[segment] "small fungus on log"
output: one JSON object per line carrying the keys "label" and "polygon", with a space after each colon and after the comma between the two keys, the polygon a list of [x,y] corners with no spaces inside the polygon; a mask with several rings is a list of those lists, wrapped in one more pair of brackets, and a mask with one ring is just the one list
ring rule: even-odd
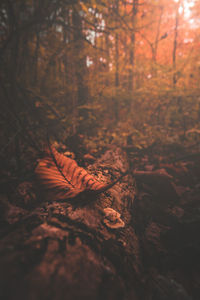
{"label": "small fungus on log", "polygon": [[126,225],[125,224],[120,217],[122,217],[120,216],[122,215],[113,209],[108,207],[103,210],[104,211],[105,217],[103,221],[107,227],[114,229],[122,228]]}

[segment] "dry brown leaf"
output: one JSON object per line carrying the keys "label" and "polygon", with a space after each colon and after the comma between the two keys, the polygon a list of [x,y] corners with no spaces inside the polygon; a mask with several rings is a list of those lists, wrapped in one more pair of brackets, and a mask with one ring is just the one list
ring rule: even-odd
{"label": "dry brown leaf", "polygon": [[49,147],[45,152],[45,157],[39,161],[38,165],[36,168],[35,172],[38,178],[43,185],[46,190],[53,190],[58,198],[62,200],[63,199],[72,198],[84,191],[91,191],[102,192],[106,189],[110,188],[112,186],[102,183],[95,179],[95,177],[91,175],[83,168],[77,165],[76,161],[57,152],[55,148]]}

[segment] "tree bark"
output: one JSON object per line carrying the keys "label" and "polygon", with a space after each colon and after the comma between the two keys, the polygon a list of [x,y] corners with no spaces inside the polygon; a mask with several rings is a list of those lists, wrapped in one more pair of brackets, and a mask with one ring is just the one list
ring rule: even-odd
{"label": "tree bark", "polygon": [[74,53],[75,71],[77,87],[77,104],[75,108],[74,109],[78,112],[75,112],[75,115],[78,115],[79,121],[79,125],[77,131],[81,133],[85,132],[85,120],[86,120],[88,116],[88,112],[86,109],[82,108],[80,109],[79,107],[84,105],[87,104],[89,97],[89,91],[87,83],[87,76],[88,72],[86,64],[86,55],[84,52],[85,48],[84,50],[83,27],[82,20],[79,12],[74,9],[72,15],[72,21],[74,28],[74,37],[73,35],[74,41]]}
{"label": "tree bark", "polygon": [[[40,196],[44,202],[34,209],[29,209],[23,204],[22,195],[26,195],[26,188],[31,196],[31,185],[23,183],[19,190],[23,191],[20,198],[11,204],[1,197],[1,204],[0,257],[0,287],[1,299],[73,300],[84,299],[99,300],[103,299],[112,300],[161,300],[192,299],[186,290],[192,291],[195,286],[194,295],[200,292],[194,282],[192,274],[198,271],[197,263],[191,263],[192,258],[198,259],[199,241],[199,219],[194,217],[181,218],[182,210],[174,188],[165,174],[157,172],[134,172],[138,181],[136,193],[134,176],[127,175],[110,190],[98,197],[92,197],[88,195],[64,202],[48,199],[44,201],[44,196]],[[96,176],[101,181],[112,181],[129,168],[128,160],[126,154],[117,147],[109,150],[92,165],[88,166],[88,171]],[[109,207],[119,213],[122,226],[117,227],[115,221],[110,227],[104,213]],[[188,265],[182,265],[188,258],[188,252],[191,259]],[[141,189],[141,184],[150,189]],[[154,189],[150,197],[149,190]],[[186,288],[183,282],[187,282]]]}
{"label": "tree bark", "polygon": [[173,86],[175,87],[177,82],[176,65],[177,48],[178,29],[179,23],[179,15],[180,1],[178,1],[178,3],[176,5],[176,11],[175,22],[174,33],[173,50],[172,54],[173,66],[173,72],[174,70],[173,79]]}
{"label": "tree bark", "polygon": [[[87,198],[62,203],[58,201],[45,203],[31,213],[19,208],[16,224],[12,222],[14,216],[8,215],[7,220],[10,224],[7,230],[1,230],[1,240],[0,247],[2,254],[0,261],[1,268],[0,275],[2,299],[66,299],[118,299],[120,294],[122,300],[125,294],[135,295],[139,283],[137,277],[140,277],[140,268],[138,262],[138,242],[134,229],[130,226],[131,218],[129,210],[135,194],[132,177],[127,176],[111,190],[97,198]],[[128,163],[124,153],[119,148],[107,152],[92,166],[88,168],[90,172],[96,174],[100,181],[112,180],[128,169]],[[113,229],[108,227],[104,222],[104,210],[107,206],[121,213],[121,218],[125,224],[125,228]],[[134,282],[134,288],[130,287]],[[20,214],[24,215],[21,220]]]}
{"label": "tree bark", "polygon": [[131,15],[133,29],[132,30],[131,37],[130,35],[131,44],[129,56],[129,62],[130,66],[129,73],[129,90],[132,91],[133,89],[134,72],[133,70],[134,66],[135,44],[135,35],[134,28],[136,13],[137,15],[138,2],[137,0],[133,0],[132,7],[132,17]]}

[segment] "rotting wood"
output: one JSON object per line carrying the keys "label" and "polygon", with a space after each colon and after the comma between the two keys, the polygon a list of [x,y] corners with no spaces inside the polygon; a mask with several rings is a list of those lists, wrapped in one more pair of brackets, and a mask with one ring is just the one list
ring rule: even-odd
{"label": "rotting wood", "polygon": [[[24,219],[18,213],[18,221],[7,218],[7,222],[12,222],[10,229],[2,228],[0,243],[0,285],[1,299],[30,299],[55,300],[70,299],[115,300],[136,300],[183,299],[187,300],[192,299],[189,295],[189,289],[183,285],[185,280],[192,286],[192,276],[187,276],[187,272],[197,272],[198,267],[190,262],[189,267],[183,265],[182,276],[177,277],[182,262],[188,259],[187,254],[182,250],[184,245],[192,257],[197,257],[198,241],[198,234],[193,240],[193,229],[199,222],[198,216],[188,210],[184,216],[184,206],[179,202],[168,198],[166,194],[163,202],[161,190],[155,198],[155,194],[138,188],[136,193],[134,177],[130,175],[125,177],[112,188],[94,199],[91,195],[86,195],[82,200],[78,194],[76,201],[45,201],[31,212],[27,210],[27,214]],[[129,167],[128,161],[125,153],[120,148],[113,148],[107,152],[92,165],[88,166],[88,171],[104,183],[108,177],[111,181],[118,177],[120,173],[125,173]],[[124,227],[110,228],[104,222],[106,208],[113,209],[124,224]],[[147,176],[148,182],[151,176],[160,178],[159,174],[142,173],[136,172],[138,177]],[[6,215],[12,217],[7,211]],[[169,178],[164,175],[164,180]]]}

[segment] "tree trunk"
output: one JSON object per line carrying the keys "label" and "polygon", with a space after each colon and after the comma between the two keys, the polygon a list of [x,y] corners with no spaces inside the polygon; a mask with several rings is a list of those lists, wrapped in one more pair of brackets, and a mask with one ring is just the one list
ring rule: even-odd
{"label": "tree trunk", "polygon": [[33,71],[34,69],[33,76],[33,86],[37,86],[38,80],[38,62],[39,52],[40,46],[40,42],[39,27],[37,31],[36,32],[36,36],[35,34],[36,40],[34,53],[33,62]]}
{"label": "tree trunk", "polygon": [[109,85],[109,81],[111,80],[109,80],[110,64],[110,52],[109,37],[109,33],[106,33],[105,36],[106,53],[106,73],[105,86],[108,87]]}
{"label": "tree trunk", "polygon": [[85,125],[85,120],[86,120],[88,116],[88,112],[86,109],[82,108],[79,109],[79,107],[84,105],[88,102],[89,96],[89,92],[87,82],[87,70],[88,72],[86,65],[86,56],[84,52],[84,42],[82,24],[82,20],[79,12],[78,12],[74,9],[73,11],[72,20],[74,28],[74,52],[75,70],[77,86],[77,106],[73,109],[78,110],[79,125],[77,131],[81,133],[82,133],[87,129]]}
{"label": "tree trunk", "polygon": [[134,65],[134,61],[135,41],[135,34],[134,29],[135,19],[137,12],[138,0],[133,0],[132,9],[132,25],[133,27],[130,39],[131,39],[130,55],[129,60],[130,67],[129,72],[129,90],[132,91],[133,89],[134,70],[133,72]]}
{"label": "tree trunk", "polygon": [[176,61],[177,45],[178,32],[179,20],[179,14],[180,0],[176,5],[176,14],[175,21],[174,34],[173,51],[172,55],[173,65],[173,73],[174,71],[173,78],[173,84],[175,87],[177,82],[176,65]]}
{"label": "tree trunk", "polygon": [[115,69],[116,67],[115,72],[115,87],[118,88],[119,86],[119,37],[118,33],[116,33],[115,38]]}
{"label": "tree trunk", "polygon": [[[118,96],[119,78],[119,36],[118,32],[116,33],[115,34],[115,93],[113,96],[113,101],[114,113],[115,121],[118,122],[119,118],[119,105]],[[117,17],[115,22],[117,28],[118,26],[118,22],[117,18],[119,14],[119,0],[116,0],[115,2],[114,9]]]}

